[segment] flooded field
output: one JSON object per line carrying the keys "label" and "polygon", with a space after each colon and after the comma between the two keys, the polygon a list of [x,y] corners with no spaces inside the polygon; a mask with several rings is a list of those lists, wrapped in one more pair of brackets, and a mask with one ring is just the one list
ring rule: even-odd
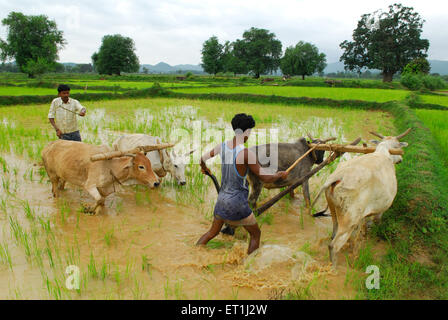
{"label": "flooded field", "polygon": [[[194,149],[186,169],[187,185],[180,186],[168,175],[159,189],[148,190],[141,186],[122,187],[116,184],[116,192],[107,198],[105,211],[93,217],[82,213],[82,204],[94,202],[86,192],[69,184],[58,199],[53,199],[47,175],[41,165],[40,151],[55,136],[46,119],[49,106],[7,107],[0,111],[0,299],[286,299],[342,299],[357,298],[350,281],[355,271],[343,262],[333,271],[329,263],[327,246],[332,228],[331,218],[314,219],[305,214],[303,198],[299,187],[294,198],[287,196],[257,219],[262,229],[261,249],[250,256],[246,255],[248,237],[245,231],[238,229],[235,236],[220,235],[203,248],[195,246],[196,241],[210,227],[216,192],[209,178],[202,175],[195,159],[216,142],[203,136],[198,147],[193,140],[177,144],[176,154]],[[216,137],[227,137],[232,116],[236,113],[245,112],[253,115],[258,124],[249,146],[273,139],[271,129],[278,129],[278,141],[291,142],[309,132],[316,137],[336,137],[338,142],[351,141],[360,135],[366,142],[370,137],[367,131],[374,130],[387,134],[394,134],[393,120],[387,113],[303,107],[270,106],[253,104],[165,99],[97,102],[86,104],[88,113],[85,119],[80,119],[80,131],[85,142],[109,145],[123,133],[144,133],[159,136],[165,141],[172,141],[174,129],[181,129],[193,136],[197,130],[217,129]],[[336,167],[337,162],[310,180],[312,198],[317,193],[325,178]],[[67,287],[67,269],[70,265],[79,269],[80,287],[71,291]],[[260,198],[261,203],[280,190],[264,190]],[[219,179],[220,167],[218,158],[210,167]],[[384,250],[384,243],[374,243],[374,252]],[[320,209],[326,205],[321,201],[316,207]],[[348,261],[353,258],[347,249]]]}

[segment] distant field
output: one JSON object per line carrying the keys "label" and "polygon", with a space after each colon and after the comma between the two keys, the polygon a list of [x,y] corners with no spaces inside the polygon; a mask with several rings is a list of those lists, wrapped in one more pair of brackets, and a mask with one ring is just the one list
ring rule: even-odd
{"label": "distant field", "polygon": [[383,102],[394,100],[403,100],[410,92],[403,90],[362,89],[352,88],[335,88],[313,87],[287,87],[265,86],[249,86],[247,87],[224,87],[202,88],[196,88],[174,89],[178,92],[189,93],[242,93],[266,95],[272,95],[292,97],[328,98],[338,100],[361,100]]}
{"label": "distant field", "polygon": [[[66,81],[69,83],[83,86],[87,85],[88,86],[120,86],[121,88],[132,89],[142,89],[149,88],[153,86],[155,82],[137,81],[118,81],[96,80],[78,80],[74,81]],[[174,87],[179,86],[183,87],[188,86],[204,86],[204,83],[190,82],[158,82],[163,87]]]}
{"label": "distant field", "polygon": [[421,97],[423,102],[429,104],[436,104],[446,106],[448,107],[448,95],[446,96],[427,95],[423,95],[419,96]]}
{"label": "distant field", "polygon": [[417,115],[431,131],[434,137],[439,144],[441,148],[440,152],[443,156],[446,163],[448,166],[448,114],[446,111],[430,110],[416,110]]}
{"label": "distant field", "polygon": [[[57,96],[57,91],[56,89],[46,88],[41,88],[19,87],[12,87],[6,86],[8,87],[0,87],[0,96],[11,96],[34,95],[53,95]],[[72,92],[70,93],[84,93],[84,90],[74,89],[70,91]],[[92,93],[97,93],[106,92],[104,91],[88,90],[87,92]]]}

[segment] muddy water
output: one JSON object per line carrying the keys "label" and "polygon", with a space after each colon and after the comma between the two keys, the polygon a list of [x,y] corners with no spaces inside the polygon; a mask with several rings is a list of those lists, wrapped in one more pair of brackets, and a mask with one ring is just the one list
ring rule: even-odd
{"label": "muddy water", "polygon": [[[41,183],[35,172],[33,182],[22,176],[31,169],[38,170],[33,164],[9,155],[1,155],[17,171],[9,174],[17,187],[9,197],[1,190],[3,199],[7,199],[7,211],[0,213],[1,242],[8,244],[13,266],[13,272],[5,264],[0,264],[0,298],[23,298],[28,299],[55,298],[47,289],[45,274],[51,279],[58,274],[63,298],[84,299],[124,298],[163,299],[259,299],[281,298],[281,293],[306,285],[314,279],[309,298],[337,299],[354,297],[354,292],[346,282],[345,268],[340,266],[335,273],[328,265],[327,243],[332,226],[329,218],[313,219],[303,214],[303,203],[301,193],[297,194],[295,199],[285,201],[275,206],[269,211],[273,216],[272,224],[262,223],[262,245],[259,256],[247,258],[247,236],[243,230],[238,230],[235,237],[220,235],[215,240],[224,247],[196,247],[195,242],[209,228],[210,220],[203,213],[212,210],[215,191],[210,187],[207,200],[201,207],[177,203],[174,194],[183,191],[166,185],[164,191],[139,188],[137,194],[132,187],[121,188],[117,185],[118,192],[107,199],[105,212],[96,216],[89,216],[79,212],[81,202],[91,201],[86,193],[69,184],[59,200],[51,198],[51,187],[46,178]],[[25,257],[23,248],[14,240],[8,217],[15,216],[24,229],[29,231],[30,221],[26,218],[21,202],[27,200],[35,216],[49,219],[58,244],[61,260],[54,269],[50,267],[46,258],[42,269]],[[64,273],[71,250],[79,257],[74,259],[81,270],[83,282],[80,293],[64,290]],[[98,271],[104,261],[107,266],[105,280],[90,275],[88,266],[93,256]]]}

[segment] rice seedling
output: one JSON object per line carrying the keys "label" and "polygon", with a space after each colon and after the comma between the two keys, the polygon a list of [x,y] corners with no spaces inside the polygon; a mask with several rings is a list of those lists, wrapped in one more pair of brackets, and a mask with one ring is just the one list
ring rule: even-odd
{"label": "rice seedling", "polygon": [[99,274],[96,267],[96,263],[94,259],[93,253],[91,252],[90,258],[88,266],[88,273],[91,278],[98,278]]}
{"label": "rice seedling", "polygon": [[106,261],[105,257],[103,257],[103,259],[100,271],[99,272],[100,278],[103,282],[106,278],[110,273],[110,266]]}
{"label": "rice seedling", "polygon": [[0,262],[4,264],[8,265],[8,266],[12,272],[13,270],[13,265],[12,261],[11,256],[7,242],[4,242],[2,245],[0,242]]}
{"label": "rice seedling", "polygon": [[33,221],[35,220],[35,215],[33,209],[31,208],[28,200],[24,200],[26,201],[20,201],[22,202],[22,206],[26,217],[28,220]]}
{"label": "rice seedling", "polygon": [[112,243],[114,239],[114,228],[111,229],[107,231],[106,232],[104,236],[104,240],[107,246],[109,247]]}

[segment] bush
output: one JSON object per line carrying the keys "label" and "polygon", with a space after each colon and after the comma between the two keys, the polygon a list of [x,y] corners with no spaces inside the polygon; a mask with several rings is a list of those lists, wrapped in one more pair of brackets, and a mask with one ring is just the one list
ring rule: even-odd
{"label": "bush", "polygon": [[441,89],[445,88],[446,85],[442,78],[435,76],[426,76],[422,77],[422,80],[424,87],[432,91]]}
{"label": "bush", "polygon": [[415,91],[421,89],[423,85],[422,77],[418,75],[414,74],[406,73],[408,74],[403,74],[401,77],[400,83],[404,86],[411,90]]}

